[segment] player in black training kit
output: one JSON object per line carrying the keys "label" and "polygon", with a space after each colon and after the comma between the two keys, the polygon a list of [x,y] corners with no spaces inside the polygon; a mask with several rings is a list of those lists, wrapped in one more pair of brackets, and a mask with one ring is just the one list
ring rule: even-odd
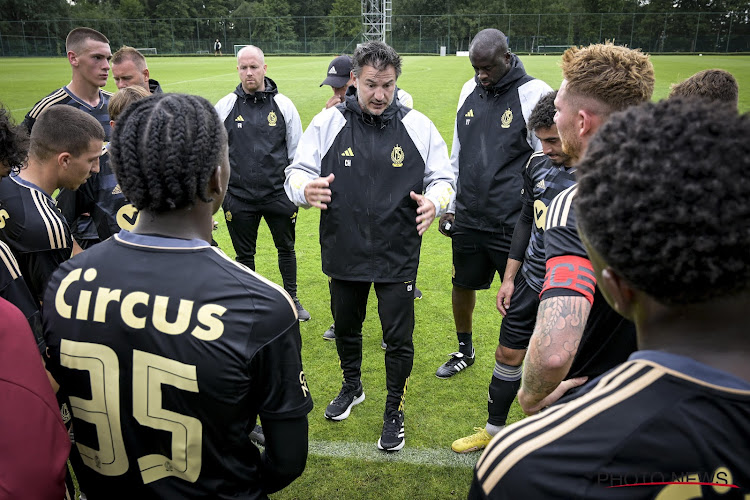
{"label": "player in black training kit", "polygon": [[538,415],[526,419],[498,434],[477,464],[469,498],[622,499],[747,499],[750,495],[750,374],[747,311],[750,300],[750,269],[747,265],[747,252],[750,247],[750,183],[743,181],[750,166],[750,155],[745,154],[750,128],[750,115],[739,116],[735,106],[676,97],[656,104],[648,103],[613,115],[593,138],[578,168],[579,181],[576,202],[580,232],[594,268],[599,288],[612,307],[636,323],[640,349],[627,362],[582,387],[576,397],[567,397]]}
{"label": "player in black training kit", "polygon": [[544,281],[545,267],[544,229],[549,205],[555,196],[575,183],[575,167],[570,165],[570,157],[563,152],[557,129],[553,120],[555,114],[554,99],[557,93],[551,92],[541,98],[528,119],[528,127],[542,144],[543,153],[533,153],[523,172],[523,187],[521,191],[521,213],[514,229],[510,251],[501,286],[497,295],[497,308],[504,317],[501,325],[498,345],[495,355],[496,361],[488,391],[488,419],[485,428],[475,428],[476,433],[453,442],[452,449],[460,454],[482,449],[505,424],[510,409],[520,385],[523,359],[536,322],[539,297]]}
{"label": "player in black training kit", "polygon": [[[22,123],[30,134],[37,119],[45,110],[58,105],[72,106],[89,114],[99,121],[105,132],[105,143],[110,137],[110,121],[107,109],[109,99],[113,93],[101,89],[107,82],[111,52],[108,39],[98,31],[88,28],[74,28],[66,38],[66,50],[72,73],[72,78],[69,84],[53,92],[33,106]],[[77,192],[62,189],[57,197],[57,204],[70,224],[73,235],[84,249],[99,240],[108,237],[116,231],[116,223],[111,224],[106,209],[103,214],[101,210],[92,200],[97,196],[106,198],[111,197],[110,190],[104,193],[98,193],[98,176],[94,176],[90,182]],[[107,158],[103,156],[100,167],[104,175],[108,171]]]}
{"label": "player in black training kit", "polygon": [[[76,189],[98,170],[100,151],[104,133],[100,125],[88,114],[68,106],[51,108],[40,117],[31,135],[28,166],[0,182],[0,213],[4,223],[0,227],[0,237],[13,251],[28,287],[40,304],[47,281],[54,270],[72,255],[73,243],[68,225],[51,196],[55,190],[61,188]],[[60,127],[59,123],[67,123],[65,128]]]}
{"label": "player in black training kit", "polygon": [[[203,97],[162,94],[130,104],[118,121],[111,146],[112,162],[125,194],[143,214],[133,232],[125,231],[66,262],[53,276],[46,295],[45,326],[51,357],[49,367],[58,382],[70,392],[78,446],[86,466],[79,472],[88,498],[263,498],[287,485],[304,471],[307,453],[307,415],[313,405],[302,369],[300,333],[294,303],[284,290],[234,261],[210,244],[213,215],[221,205],[229,177],[225,130],[212,106]],[[265,431],[266,449],[261,454],[248,436],[259,414]]]}
{"label": "player in black training kit", "polygon": [[[0,238],[0,296],[17,307],[24,315],[29,323],[36,340],[38,349],[43,353],[46,348],[42,333],[41,318],[37,301],[30,292],[23,277],[18,263],[10,248]],[[14,125],[11,119],[10,112],[0,104],[0,181],[12,173],[17,174],[26,160],[28,153],[29,138],[22,127]],[[6,209],[0,208],[0,228],[4,227],[9,216]]]}

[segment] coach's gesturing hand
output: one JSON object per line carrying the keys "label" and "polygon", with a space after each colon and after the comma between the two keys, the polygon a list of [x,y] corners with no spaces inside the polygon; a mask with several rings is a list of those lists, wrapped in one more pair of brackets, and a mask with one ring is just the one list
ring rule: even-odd
{"label": "coach's gesturing hand", "polygon": [[411,190],[410,195],[411,199],[416,201],[418,205],[417,212],[418,215],[416,219],[417,225],[417,230],[419,235],[422,236],[434,220],[436,212],[434,204],[427,198],[423,195],[417,194]]}
{"label": "coach's gesturing hand", "polygon": [[321,177],[311,181],[305,186],[304,192],[305,198],[308,204],[323,210],[327,209],[327,205],[331,200],[331,195],[330,184],[335,178],[334,174],[330,174],[326,177]]}

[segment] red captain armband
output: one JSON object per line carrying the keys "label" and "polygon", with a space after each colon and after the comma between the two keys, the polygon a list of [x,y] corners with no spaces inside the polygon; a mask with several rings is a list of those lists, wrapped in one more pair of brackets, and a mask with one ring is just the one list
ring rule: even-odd
{"label": "red captain armband", "polygon": [[[544,284],[540,296],[549,290],[555,289],[568,290],[572,291],[583,296],[592,304],[596,285],[596,279],[594,271],[590,261],[586,258],[568,255],[548,259],[546,263],[546,272]],[[562,293],[561,295],[571,295]]]}

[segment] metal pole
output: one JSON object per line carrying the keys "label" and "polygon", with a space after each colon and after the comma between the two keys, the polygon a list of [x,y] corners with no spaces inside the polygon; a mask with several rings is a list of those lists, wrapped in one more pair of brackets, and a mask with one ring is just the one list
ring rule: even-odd
{"label": "metal pole", "polygon": [[727,42],[725,52],[727,52],[728,54],[729,49],[729,45],[731,36],[731,32],[733,20],[733,12],[730,12],[730,22],[728,31],[727,36]]}
{"label": "metal pole", "polygon": [[22,38],[23,42],[24,56],[28,56],[27,49],[25,33],[25,25],[24,27],[25,22],[23,21],[21,21],[22,29]]}
{"label": "metal pole", "polygon": [[419,53],[422,53],[422,17],[420,14],[419,19]]}
{"label": "metal pole", "polygon": [[228,46],[227,43],[226,24],[227,24],[225,18],[221,18],[221,21],[223,25],[224,43],[224,51],[226,51]]}
{"label": "metal pole", "polygon": [[[536,37],[537,49],[537,53],[540,39],[540,32],[541,18],[541,14],[538,14],[538,23]],[[533,51],[533,39],[532,41],[532,53]]]}
{"label": "metal pole", "polygon": [[699,30],[700,20],[701,13],[699,12],[696,26],[696,30],[694,39],[693,43],[692,52],[695,52],[697,49],[697,39]]}
{"label": "metal pole", "polygon": [[303,16],[303,22],[304,42],[304,53],[308,54],[307,45],[306,26],[306,16]]}
{"label": "metal pole", "polygon": [[52,53],[50,41],[49,22],[50,21],[45,21],[46,26],[47,36],[48,51],[50,54],[48,55],[52,55]]}
{"label": "metal pole", "polygon": [[632,18],[631,27],[631,31],[629,47],[632,48],[633,44],[634,25],[635,23],[635,13],[633,13]]}
{"label": "metal pole", "polygon": [[600,16],[600,26],[599,39],[599,43],[602,43],[602,39],[603,23],[603,13],[601,13]]}

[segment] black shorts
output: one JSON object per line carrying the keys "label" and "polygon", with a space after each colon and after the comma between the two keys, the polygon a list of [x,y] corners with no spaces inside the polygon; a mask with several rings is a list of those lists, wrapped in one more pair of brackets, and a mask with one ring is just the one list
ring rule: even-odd
{"label": "black shorts", "polygon": [[453,273],[452,283],[459,287],[474,290],[486,289],[490,288],[496,271],[502,277],[506,264],[513,232],[503,233],[489,232],[463,228],[456,228],[452,235]]}
{"label": "black shorts", "polygon": [[501,324],[499,339],[499,345],[512,349],[522,350],[527,348],[535,326],[538,308],[540,302],[539,293],[528,285],[519,269],[514,282],[515,287],[511,299],[511,303],[506,315]]}

